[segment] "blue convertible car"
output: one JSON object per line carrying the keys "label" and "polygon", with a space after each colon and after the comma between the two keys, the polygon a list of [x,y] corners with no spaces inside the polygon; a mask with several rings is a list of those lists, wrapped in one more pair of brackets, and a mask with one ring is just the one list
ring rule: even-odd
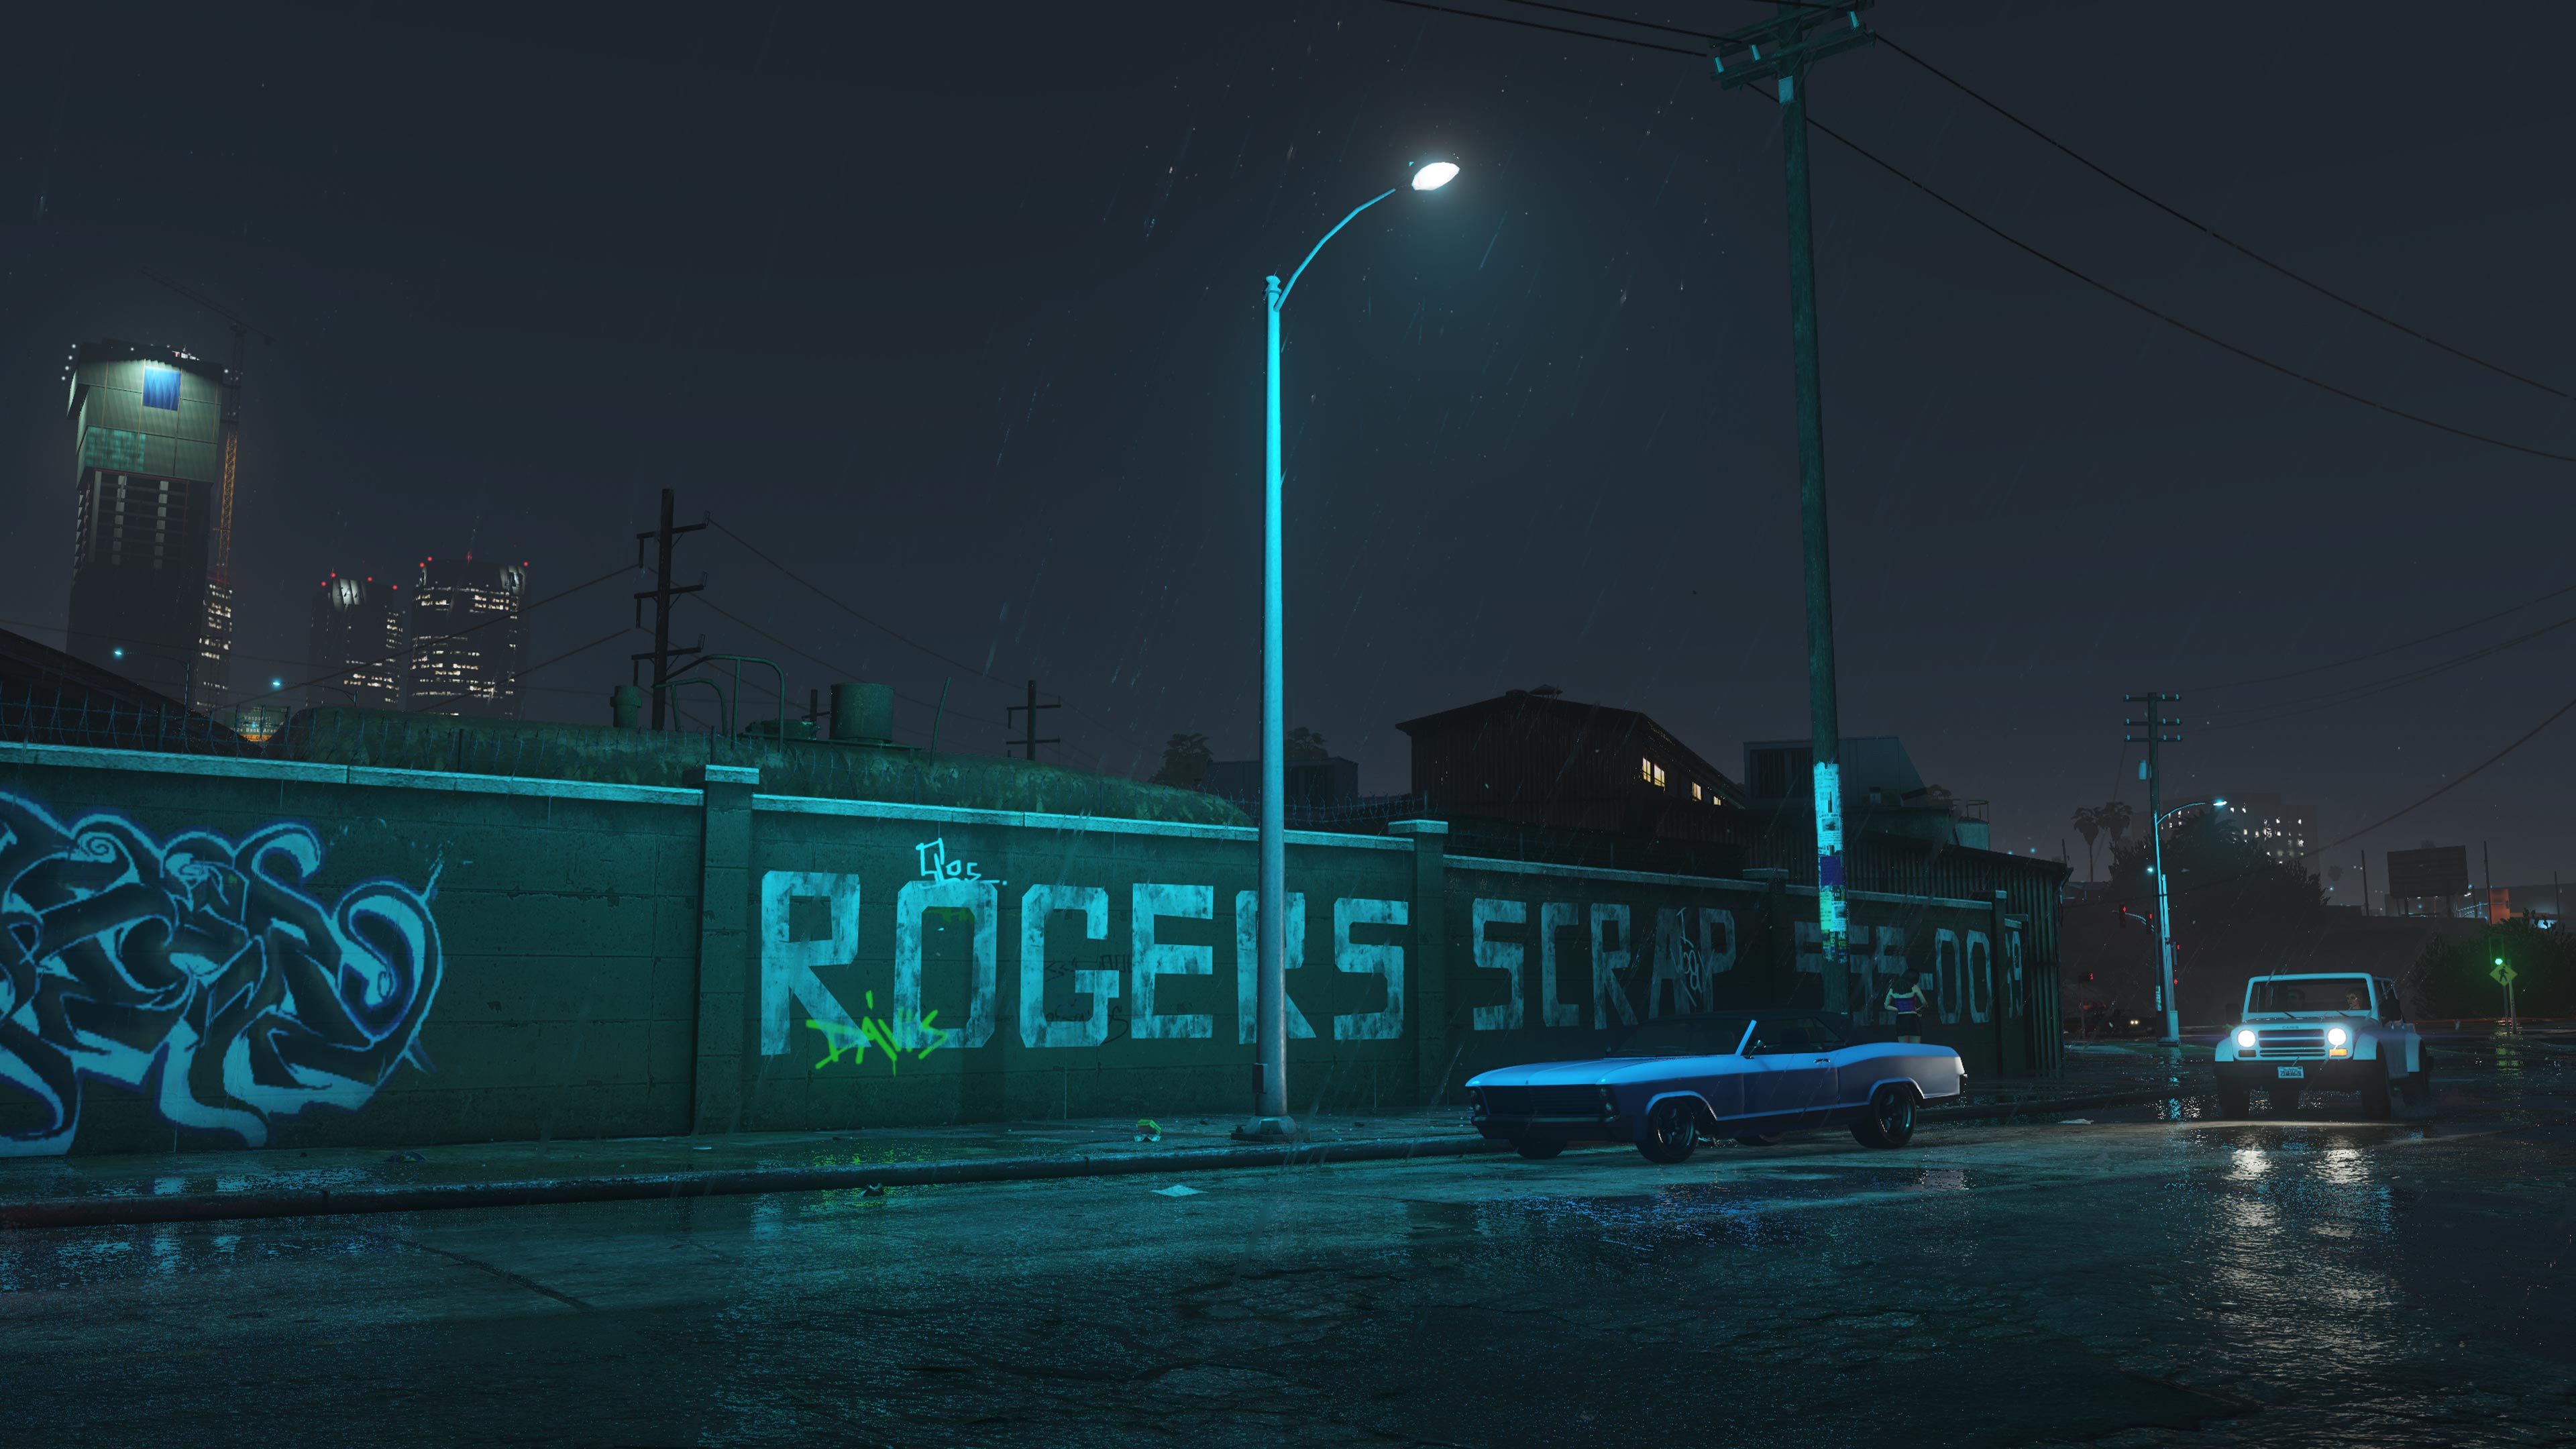
{"label": "blue convertible car", "polygon": [[1525,1158],[1553,1158],[1572,1141],[1632,1141],[1651,1162],[1678,1163],[1689,1158],[1701,1141],[1728,1135],[1752,1145],[1769,1145],[1787,1130],[1846,1124],[1863,1145],[1895,1149],[1910,1140],[1917,1105],[1958,1095],[1965,1072],[1956,1051],[1934,1044],[1855,1040],[1846,1018],[1833,1012],[1785,1011],[1688,1015],[1648,1022],[1614,1041],[1601,1059],[1550,1062],[1487,1071],[1467,1082],[1475,1125],[1484,1137],[1511,1141]]}

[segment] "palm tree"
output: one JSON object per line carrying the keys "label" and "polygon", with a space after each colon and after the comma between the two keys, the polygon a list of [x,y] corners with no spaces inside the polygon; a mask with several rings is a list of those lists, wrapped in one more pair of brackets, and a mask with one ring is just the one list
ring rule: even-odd
{"label": "palm tree", "polygon": [[2073,813],[2073,825],[2080,837],[2086,841],[2088,853],[2087,882],[2095,879],[2095,855],[2096,841],[2105,823],[2100,811],[2092,807],[2080,807]]}
{"label": "palm tree", "polygon": [[2109,834],[2116,849],[2133,820],[2133,809],[2124,802],[2113,800],[2099,807],[2098,813],[2103,829]]}

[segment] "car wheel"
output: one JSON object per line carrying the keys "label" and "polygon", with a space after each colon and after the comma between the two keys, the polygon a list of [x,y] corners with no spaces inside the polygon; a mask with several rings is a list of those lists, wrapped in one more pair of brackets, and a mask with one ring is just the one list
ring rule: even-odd
{"label": "car wheel", "polygon": [[1523,1158],[1537,1160],[1551,1159],[1560,1155],[1567,1145],[1563,1139],[1532,1137],[1513,1138],[1515,1150]]}
{"label": "car wheel", "polygon": [[1662,1164],[1677,1164],[1685,1161],[1695,1152],[1700,1140],[1698,1114],[1695,1104],[1683,1098],[1667,1098],[1649,1111],[1643,1136],[1637,1144],[1640,1152],[1650,1161]]}
{"label": "car wheel", "polygon": [[2246,1086],[2221,1082],[2217,1088],[2217,1115],[2223,1119],[2246,1119],[2250,1114],[2250,1089]]}
{"label": "car wheel", "polygon": [[2301,1104],[2302,1088],[2276,1085],[2267,1089],[2271,1110],[2277,1114],[2295,1112]]}
{"label": "car wheel", "polygon": [[1783,1139],[1783,1134],[1775,1133],[1738,1135],[1735,1140],[1738,1144],[1749,1147],[1769,1147],[1778,1145]]}
{"label": "car wheel", "polygon": [[1909,1088],[1895,1083],[1880,1087],[1873,1093],[1861,1118],[1852,1124],[1852,1135],[1864,1146],[1890,1149],[1903,1147],[1909,1142],[1914,1129],[1916,1098]]}
{"label": "car wheel", "polygon": [[2390,1120],[2394,1114],[2391,1083],[2383,1069],[2382,1073],[2364,1078],[2361,1093],[2364,1117],[2373,1120]]}

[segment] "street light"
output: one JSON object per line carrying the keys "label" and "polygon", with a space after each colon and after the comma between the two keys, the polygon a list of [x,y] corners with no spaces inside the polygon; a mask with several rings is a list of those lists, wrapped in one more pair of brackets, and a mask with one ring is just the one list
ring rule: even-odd
{"label": "street light", "polygon": [[2175,964],[2170,922],[2168,880],[2162,866],[2161,831],[2163,822],[2178,813],[2205,805],[2218,809],[2226,808],[2227,801],[2223,797],[2186,802],[2164,810],[2152,816],[2150,830],[2153,858],[2151,872],[2156,878],[2158,909],[2158,931],[2165,1023],[2161,1043],[2168,1045],[2180,1045],[2178,1004],[2175,993]]}
{"label": "street light", "polygon": [[[1286,920],[1284,848],[1284,700],[1283,643],[1280,313],[1293,287],[1324,244],[1363,212],[1405,188],[1396,186],[1363,203],[1323,236],[1283,286],[1276,274],[1265,278],[1267,325],[1267,396],[1264,537],[1263,683],[1260,748],[1258,971],[1255,1015],[1259,1081],[1254,1118],[1238,1135],[1267,1138],[1296,1136],[1295,1125],[1288,1115],[1285,1078],[1286,1052],[1284,973]],[[1420,165],[1409,182],[1414,192],[1438,191],[1456,177],[1460,167],[1447,160]]]}

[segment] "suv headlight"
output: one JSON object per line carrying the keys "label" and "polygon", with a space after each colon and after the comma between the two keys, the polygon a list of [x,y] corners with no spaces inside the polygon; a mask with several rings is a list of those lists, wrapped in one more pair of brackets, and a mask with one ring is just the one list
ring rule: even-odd
{"label": "suv headlight", "polygon": [[2339,1026],[2329,1027],[2326,1034],[2329,1045],[2338,1047],[2346,1045],[2350,1039],[2349,1034],[2345,1028]]}
{"label": "suv headlight", "polygon": [[2235,1035],[2235,1042],[2240,1050],[2251,1050],[2256,1048],[2258,1041],[2257,1033],[2248,1027],[2237,1031]]}

